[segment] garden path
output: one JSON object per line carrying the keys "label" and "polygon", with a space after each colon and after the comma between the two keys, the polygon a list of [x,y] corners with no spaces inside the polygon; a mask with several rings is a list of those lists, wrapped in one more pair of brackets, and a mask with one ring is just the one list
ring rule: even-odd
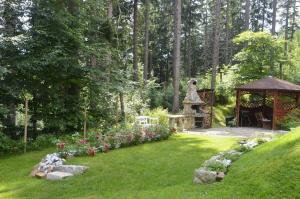
{"label": "garden path", "polygon": [[271,135],[269,136],[275,135],[282,134],[286,133],[286,131],[278,130],[271,130],[259,128],[245,127],[220,127],[222,128],[217,128],[203,129],[197,128],[190,130],[185,130],[184,133],[196,135],[202,135],[221,136],[231,137],[246,138],[255,137],[264,135],[265,136]]}

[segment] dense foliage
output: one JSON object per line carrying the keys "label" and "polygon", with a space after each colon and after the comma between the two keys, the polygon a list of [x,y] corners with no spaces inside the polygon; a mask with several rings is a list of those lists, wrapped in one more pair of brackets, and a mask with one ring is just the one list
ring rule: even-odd
{"label": "dense foliage", "polygon": [[[149,109],[161,107],[171,110],[173,103],[174,88],[172,82],[173,61],[176,56],[172,55],[174,37],[173,26],[174,2],[169,0],[156,1],[104,0],[48,0],[1,0],[0,8],[0,130],[6,135],[18,141],[23,134],[24,118],[24,96],[30,96],[29,107],[29,137],[35,139],[37,135],[45,133],[58,135],[82,131],[86,120],[88,129],[100,129],[106,132],[110,127],[123,123],[127,119],[130,123],[136,115],[146,114]],[[238,84],[267,75],[271,75],[299,83],[300,60],[298,55],[300,47],[299,37],[298,4],[296,0],[278,0],[246,1],[228,0],[224,1],[204,0],[182,1],[180,42],[181,46],[179,56],[181,63],[179,88],[175,88],[180,103],[183,99],[187,78],[194,77],[199,79],[200,87],[208,87],[216,75],[210,75],[214,67],[213,74],[217,73],[215,89],[217,102],[225,104],[231,100],[234,87]]]}

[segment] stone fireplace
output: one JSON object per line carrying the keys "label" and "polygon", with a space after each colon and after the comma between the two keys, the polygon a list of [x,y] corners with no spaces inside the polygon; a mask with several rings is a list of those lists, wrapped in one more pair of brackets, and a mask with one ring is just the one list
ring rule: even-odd
{"label": "stone fireplace", "polygon": [[204,119],[206,116],[206,114],[204,110],[205,104],[200,98],[197,92],[197,80],[191,79],[188,83],[188,87],[187,92],[185,98],[183,102],[184,110],[183,109],[184,119],[184,129],[188,130],[194,128],[203,128],[204,126]]}

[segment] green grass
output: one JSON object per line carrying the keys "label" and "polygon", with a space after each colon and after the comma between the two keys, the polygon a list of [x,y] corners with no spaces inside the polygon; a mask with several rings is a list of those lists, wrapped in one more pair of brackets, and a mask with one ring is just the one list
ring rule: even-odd
{"label": "green grass", "polygon": [[300,198],[300,127],[297,130],[275,141],[267,143],[244,155],[234,163],[224,181],[208,185],[196,185],[192,183],[194,169],[198,168],[204,161],[217,152],[227,150],[235,145],[236,140],[229,138],[198,136],[176,135],[169,140],[165,141],[112,151],[106,154],[100,154],[93,158],[89,157],[74,158],[69,163],[86,165],[91,168],[85,174],[56,182],[35,179],[28,176],[31,169],[50,149],[38,152],[33,152],[23,155],[0,158],[0,198],[67,198],[78,199],[85,198],[90,199],[94,198],[117,199],[131,198],[138,199],[162,198],[194,199],[198,198],[210,199],[229,198],[243,199],[278,198]]}

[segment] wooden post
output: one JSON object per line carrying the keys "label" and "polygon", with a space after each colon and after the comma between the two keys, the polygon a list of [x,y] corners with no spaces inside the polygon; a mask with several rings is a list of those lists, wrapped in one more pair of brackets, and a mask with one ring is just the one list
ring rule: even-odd
{"label": "wooden post", "polygon": [[211,89],[210,94],[210,127],[211,129],[213,124],[213,120],[214,112],[213,114],[214,109],[213,111],[214,99],[215,101],[214,97],[215,93],[214,89]]}
{"label": "wooden post", "polygon": [[273,102],[273,115],[272,126],[272,130],[276,130],[277,117],[277,113],[278,97],[278,92],[276,91],[274,92],[273,93],[273,99],[274,97]]}
{"label": "wooden post", "polygon": [[87,123],[87,108],[85,108],[84,111],[84,139],[86,139]]}
{"label": "wooden post", "polygon": [[27,141],[28,125],[28,100],[29,99],[25,98],[25,113],[24,128],[24,153],[26,153]]}
{"label": "wooden post", "polygon": [[240,124],[239,123],[240,109],[240,90],[237,90],[236,93],[236,125],[238,128]]}

